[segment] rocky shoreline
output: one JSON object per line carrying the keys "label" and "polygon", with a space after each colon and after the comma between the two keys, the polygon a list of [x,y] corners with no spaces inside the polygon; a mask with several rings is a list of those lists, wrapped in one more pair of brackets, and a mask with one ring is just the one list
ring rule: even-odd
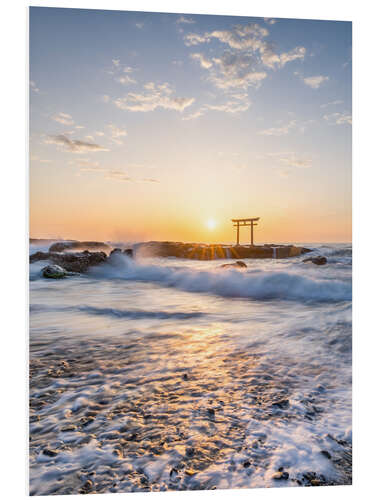
{"label": "rocky shoreline", "polygon": [[[305,421],[313,423],[322,418],[320,406],[325,400],[325,391],[319,386],[300,402],[303,412],[295,415],[289,397],[295,380],[262,371],[262,357],[244,351],[226,349],[220,341],[214,349],[217,368],[211,367],[209,355],[200,354],[201,344],[200,339],[166,335],[158,336],[156,344],[150,337],[144,344],[134,344],[129,340],[115,343],[97,340],[71,343],[71,348],[59,350],[59,343],[45,347],[43,355],[38,354],[41,346],[31,344],[30,377],[30,425],[31,495],[213,489],[227,487],[245,488],[250,486],[253,477],[263,470],[265,486],[311,486],[351,484],[351,444],[330,435],[317,437],[321,442],[321,456],[330,471],[335,470],[335,475],[325,475],[313,470],[297,471],[288,463],[274,467],[270,461],[273,448],[268,426]],[[163,349],[170,350],[174,364],[165,372],[158,360]],[[140,369],[145,349],[148,357],[149,375],[141,375]],[[182,357],[187,341],[189,345],[190,358]],[[334,451],[327,451],[324,442],[332,443]],[[193,365],[193,359],[199,359],[199,365]]]}
{"label": "rocky shoreline", "polygon": [[[85,273],[90,267],[105,263],[114,253],[122,253],[128,257],[138,256],[143,257],[171,257],[188,259],[203,260],[236,259],[235,265],[225,265],[221,267],[247,267],[243,262],[238,265],[238,259],[246,259],[285,258],[299,256],[312,251],[308,248],[289,245],[236,246],[220,245],[212,245],[166,242],[149,242],[136,244],[131,248],[115,248],[106,243],[102,242],[58,241],[51,244],[47,252],[38,251],[30,255],[29,262],[48,261],[50,265],[43,270],[44,276],[48,278],[61,278],[76,273]],[[312,262],[319,265],[327,263],[323,256],[324,261],[314,258],[306,259],[305,262]],[[32,240],[34,244],[38,240]]]}

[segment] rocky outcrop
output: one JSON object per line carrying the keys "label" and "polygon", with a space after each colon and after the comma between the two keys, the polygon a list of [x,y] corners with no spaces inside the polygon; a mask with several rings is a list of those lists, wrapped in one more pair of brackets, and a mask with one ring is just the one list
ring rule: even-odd
{"label": "rocky outcrop", "polygon": [[310,262],[316,265],[323,265],[327,264],[327,258],[323,256],[317,256],[315,257],[311,257],[303,260],[304,263],[308,263]]}
{"label": "rocky outcrop", "polygon": [[73,250],[78,250],[82,251],[87,250],[95,250],[99,251],[100,250],[109,253],[112,247],[103,242],[89,241],[60,241],[52,244],[49,248],[49,252],[63,252]]}
{"label": "rocky outcrop", "polygon": [[146,257],[171,257],[201,260],[228,259],[243,259],[248,258],[252,259],[271,258],[285,258],[299,256],[310,251],[309,249],[292,245],[283,245],[235,246],[215,244],[210,245],[206,244],[185,243],[171,242],[156,242],[152,241],[150,242],[140,243],[134,246],[137,256]]}
{"label": "rocky outcrop", "polygon": [[66,277],[70,275],[74,275],[78,273],[75,273],[69,272],[60,266],[55,264],[51,265],[48,265],[42,269],[42,273],[45,278],[56,279],[61,279]]}
{"label": "rocky outcrop", "polygon": [[125,255],[129,257],[133,257],[133,250],[131,249],[127,249],[123,250],[120,248],[115,248],[110,252],[109,257],[113,256],[111,255],[121,254]]}
{"label": "rocky outcrop", "polygon": [[30,256],[30,263],[42,260],[47,260],[69,272],[80,273],[86,272],[89,267],[101,264],[107,260],[107,256],[105,252],[95,252],[83,251],[85,252],[68,253],[46,252],[37,252]]}

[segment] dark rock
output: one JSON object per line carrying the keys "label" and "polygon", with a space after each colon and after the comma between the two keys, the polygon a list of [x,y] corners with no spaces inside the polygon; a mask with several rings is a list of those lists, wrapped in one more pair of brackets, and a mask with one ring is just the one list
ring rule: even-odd
{"label": "dark rock", "polygon": [[272,477],[272,479],[277,480],[288,480],[289,478],[289,473],[285,471],[277,471]]}
{"label": "dark rock", "polygon": [[60,279],[65,278],[68,274],[66,270],[60,266],[58,265],[48,265],[42,269],[42,274],[45,278],[56,279]]}
{"label": "dark rock", "polygon": [[111,248],[110,246],[103,242],[89,241],[64,241],[60,242],[53,243],[49,248],[49,252],[63,252],[67,250],[82,250],[80,251],[87,250],[103,250],[109,252]]}
{"label": "dark rock", "polygon": [[30,263],[37,262],[35,261],[48,260],[49,258],[49,253],[47,252],[43,252],[39,251],[35,253],[31,255],[30,255],[29,259]]}
{"label": "dark rock", "polygon": [[331,459],[332,458],[330,453],[326,450],[322,450],[321,453],[324,456],[328,459]]}
{"label": "dark rock", "polygon": [[246,468],[250,467],[250,465],[251,465],[249,461],[246,461],[243,463],[243,467]]}
{"label": "dark rock", "polygon": [[285,399],[286,400],[282,400],[272,403],[272,406],[277,408],[284,409],[288,408],[289,406],[289,400]]}
{"label": "dark rock", "polygon": [[88,479],[81,488],[80,493],[87,493],[92,490],[93,486],[93,482],[92,481]]}
{"label": "dark rock", "polygon": [[85,252],[69,253],[62,253],[50,252],[46,253],[42,252],[38,252],[30,256],[30,262],[35,262],[39,260],[48,260],[54,264],[61,267],[68,272],[81,273],[87,271],[88,268],[102,263],[107,260],[107,256],[105,252],[95,252],[83,251]]}
{"label": "dark rock", "polygon": [[122,252],[127,256],[133,258],[133,249],[126,249]]}
{"label": "dark rock", "polygon": [[219,267],[223,268],[247,268],[247,264],[242,261],[237,261],[233,263],[230,263],[224,264]]}
{"label": "dark rock", "polygon": [[186,449],[186,456],[191,457],[195,454],[195,449],[192,447],[190,447]]}
{"label": "dark rock", "polygon": [[48,449],[50,448],[46,448],[43,450],[43,454],[50,457],[55,457],[59,454],[58,453],[56,450]]}
{"label": "dark rock", "polygon": [[185,373],[184,373],[182,378],[183,378],[184,381],[187,381],[188,379],[188,375]]}
{"label": "dark rock", "polygon": [[122,253],[122,249],[118,248],[114,248],[110,253],[109,256],[113,256],[111,255]]}
{"label": "dark rock", "polygon": [[71,432],[76,430],[78,428],[75,425],[71,424],[67,425],[66,426],[61,428],[61,432]]}
{"label": "dark rock", "polygon": [[207,412],[210,417],[214,417],[215,415],[215,410],[213,408],[209,408],[208,407]]}
{"label": "dark rock", "polygon": [[303,260],[304,263],[310,262],[316,265],[325,265],[327,262],[327,258],[323,256],[319,256],[315,257],[311,257]]}

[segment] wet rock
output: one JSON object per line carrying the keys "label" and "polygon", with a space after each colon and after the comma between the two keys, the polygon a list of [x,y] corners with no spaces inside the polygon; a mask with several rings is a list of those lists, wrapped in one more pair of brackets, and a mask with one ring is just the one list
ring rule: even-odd
{"label": "wet rock", "polygon": [[280,400],[276,402],[272,403],[272,407],[278,408],[281,409],[285,409],[289,407],[289,400],[285,399],[284,400]]}
{"label": "wet rock", "polygon": [[192,447],[188,447],[190,448],[186,448],[186,456],[188,457],[192,457],[195,453],[195,449]]}
{"label": "wet rock", "polygon": [[88,479],[84,484],[80,490],[80,493],[84,493],[82,494],[88,493],[92,490],[93,486],[93,482],[92,481]]}
{"label": "wet rock", "polygon": [[317,256],[315,257],[311,257],[303,260],[304,263],[308,263],[310,262],[316,265],[325,265],[327,262],[327,258],[323,256]]}
{"label": "wet rock", "polygon": [[75,425],[71,424],[66,426],[65,426],[60,429],[62,433],[63,432],[72,432],[77,430],[77,427]]}
{"label": "wet rock", "polygon": [[132,258],[133,256],[133,250],[131,249],[125,249],[123,252],[125,255]]}
{"label": "wet rock", "polygon": [[289,478],[289,473],[285,471],[280,471],[279,469],[279,471],[275,473],[272,477],[272,479],[277,480],[288,480]]}
{"label": "wet rock", "polygon": [[104,242],[88,241],[62,241],[58,242],[52,244],[49,248],[49,252],[63,252],[67,250],[101,250],[108,251],[112,248]]}
{"label": "wet rock", "polygon": [[86,272],[89,267],[101,264],[107,260],[107,256],[105,252],[90,252],[86,250],[86,251],[74,253],[65,253],[47,252],[49,253],[42,252],[38,252],[30,256],[30,263],[42,260],[49,260],[54,265],[61,266],[67,273],[79,273]]}
{"label": "wet rock", "polygon": [[68,274],[66,270],[60,266],[58,265],[48,265],[42,269],[42,274],[45,278],[56,279],[60,279],[64,278],[69,275]]}
{"label": "wet rock", "polygon": [[224,264],[219,267],[223,268],[247,268],[247,264],[242,261],[237,261],[233,263],[230,263]]}
{"label": "wet rock", "polygon": [[111,256],[115,254],[120,254],[122,253],[122,249],[120,248],[115,248],[110,252],[109,256]]}
{"label": "wet rock", "polygon": [[56,457],[58,455],[58,451],[52,449],[46,448],[42,451],[43,455],[50,457]]}
{"label": "wet rock", "polygon": [[211,418],[215,416],[215,410],[212,408],[208,408],[207,411],[208,414]]}

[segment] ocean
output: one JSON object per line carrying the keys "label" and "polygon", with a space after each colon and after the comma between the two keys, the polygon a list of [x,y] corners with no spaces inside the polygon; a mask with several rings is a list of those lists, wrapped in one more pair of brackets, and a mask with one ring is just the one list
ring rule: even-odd
{"label": "ocean", "polygon": [[[329,262],[322,266],[301,262],[306,256],[285,259],[244,259],[247,269],[220,268],[226,260],[201,261],[170,258],[131,259],[122,254],[80,276],[57,280],[42,278],[41,270],[47,262],[36,262],[30,266],[30,494],[36,495],[100,492],[153,491],[196,489],[270,487],[351,483],[352,251],[350,244],[303,245],[314,249],[308,256],[325,255]],[[30,253],[49,248],[30,244]]]}

